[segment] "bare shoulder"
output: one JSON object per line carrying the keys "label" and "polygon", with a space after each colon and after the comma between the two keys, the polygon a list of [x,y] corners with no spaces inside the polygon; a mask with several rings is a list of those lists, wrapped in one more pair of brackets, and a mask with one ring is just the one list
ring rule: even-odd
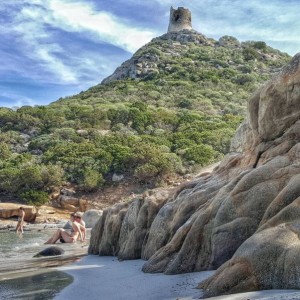
{"label": "bare shoulder", "polygon": [[77,222],[72,222],[72,227],[74,231],[78,231],[79,230],[79,226]]}

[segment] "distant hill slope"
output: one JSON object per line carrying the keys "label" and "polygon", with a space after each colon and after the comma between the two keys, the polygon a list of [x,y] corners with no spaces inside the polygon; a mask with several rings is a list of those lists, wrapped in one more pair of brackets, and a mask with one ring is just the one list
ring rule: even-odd
{"label": "distant hill slope", "polygon": [[0,109],[0,192],[5,193],[17,194],[27,201],[45,201],[47,194],[65,181],[69,182],[86,191],[92,191],[111,181],[113,173],[122,174],[129,180],[135,180],[148,186],[162,184],[170,174],[184,175],[198,166],[203,166],[219,159],[228,152],[230,140],[237,126],[242,120],[249,95],[290,59],[289,55],[273,49],[262,42],[247,42],[241,43],[233,37],[223,37],[218,41],[210,39],[195,31],[184,30],[177,33],[169,33],[154,39],[135,53],[131,59],[125,62],[110,76],[100,84],[76,95],[59,100],[47,106],[23,107],[15,111],[4,108]]}
{"label": "distant hill slope", "polygon": [[239,114],[244,113],[246,100],[258,85],[266,81],[285,64],[289,61],[290,56],[268,46],[263,42],[245,42],[241,43],[233,37],[225,36],[218,41],[208,38],[195,31],[184,30],[178,33],[169,33],[154,39],[135,53],[132,58],[125,62],[110,76],[99,85],[77,95],[60,100],[54,104],[67,105],[71,102],[80,101],[81,104],[90,104],[121,103],[132,102],[141,100],[150,105],[167,107],[171,109],[186,108],[195,110],[210,114],[227,113]]}

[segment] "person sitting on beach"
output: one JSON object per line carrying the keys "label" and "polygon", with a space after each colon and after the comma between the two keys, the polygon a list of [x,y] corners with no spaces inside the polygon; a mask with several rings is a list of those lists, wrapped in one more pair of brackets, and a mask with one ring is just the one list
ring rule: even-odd
{"label": "person sitting on beach", "polygon": [[86,227],[85,223],[82,218],[82,213],[78,212],[74,214],[75,218],[75,222],[78,223],[80,230],[82,234],[82,241],[85,241],[86,237]]}
{"label": "person sitting on beach", "polygon": [[79,223],[75,221],[75,215],[73,212],[70,216],[70,219],[72,227],[71,232],[69,232],[63,229],[58,229],[49,240],[44,243],[47,244],[54,244],[59,240],[63,243],[75,243],[77,240],[79,236],[81,240],[83,240],[82,233],[80,229]]}
{"label": "person sitting on beach", "polygon": [[19,232],[23,233],[24,220],[25,216],[25,209],[22,207],[19,208],[18,221],[16,229],[16,232],[21,231]]}

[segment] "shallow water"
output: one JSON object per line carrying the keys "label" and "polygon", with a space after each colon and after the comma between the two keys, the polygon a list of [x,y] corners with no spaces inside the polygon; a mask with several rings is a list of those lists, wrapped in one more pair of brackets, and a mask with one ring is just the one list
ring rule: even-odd
{"label": "shallow water", "polygon": [[55,230],[48,229],[46,230],[36,230],[26,231],[22,234],[11,231],[0,231],[0,299],[6,300],[11,299],[36,300],[52,299],[56,294],[73,281],[72,276],[49,268],[62,265],[66,263],[71,262],[86,254],[88,246],[80,243],[72,244],[64,244],[58,243],[57,246],[65,250],[65,254],[61,256],[49,257],[33,258],[33,256],[51,245],[44,245],[44,242],[53,234]]}
{"label": "shallow water", "polygon": [[47,300],[52,299],[65,287],[69,285],[73,281],[73,277],[65,273],[57,271],[44,273],[26,276],[25,277],[8,280],[0,281],[0,299],[3,300],[17,299],[28,300]]}
{"label": "shallow water", "polygon": [[0,260],[7,259],[23,259],[28,257],[32,257],[36,253],[37,253],[40,248],[53,232],[44,230],[42,231],[33,231],[25,232],[22,234],[11,231],[0,232]]}

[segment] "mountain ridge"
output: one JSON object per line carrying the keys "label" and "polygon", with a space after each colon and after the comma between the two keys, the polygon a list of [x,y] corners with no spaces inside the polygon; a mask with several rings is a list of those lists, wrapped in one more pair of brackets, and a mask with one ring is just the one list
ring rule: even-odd
{"label": "mountain ridge", "polygon": [[[177,32],[169,32],[153,39],[147,44],[143,46],[134,53],[132,57],[123,63],[109,76],[102,80],[101,84],[106,84],[118,80],[133,78],[131,79],[143,79],[153,72],[158,72],[160,71],[155,62],[159,62],[159,57],[151,54],[147,53],[148,48],[154,46],[158,46],[157,49],[161,50],[159,41],[173,41],[173,46],[170,42],[169,45],[170,51],[163,52],[166,54],[172,56],[180,55],[175,49],[183,45],[185,48],[188,43],[192,43],[199,46],[223,47],[236,48],[236,49],[241,48],[247,49],[251,45],[259,43],[261,48],[257,47],[258,50],[266,49],[267,45],[262,42],[257,42],[253,41],[243,42],[238,41],[235,37],[225,35],[225,36],[220,37],[218,41],[207,37],[201,33],[195,30],[189,30],[185,29]],[[284,53],[269,47],[270,55],[265,54],[261,51],[256,54],[260,55],[264,60],[271,59],[276,60],[276,54],[281,55],[287,55]],[[147,58],[150,58],[150,62],[154,62],[153,67],[143,71],[138,69],[142,67],[139,64],[140,60],[147,62]],[[141,54],[145,52],[148,57]],[[272,71],[277,72],[278,68]]]}

